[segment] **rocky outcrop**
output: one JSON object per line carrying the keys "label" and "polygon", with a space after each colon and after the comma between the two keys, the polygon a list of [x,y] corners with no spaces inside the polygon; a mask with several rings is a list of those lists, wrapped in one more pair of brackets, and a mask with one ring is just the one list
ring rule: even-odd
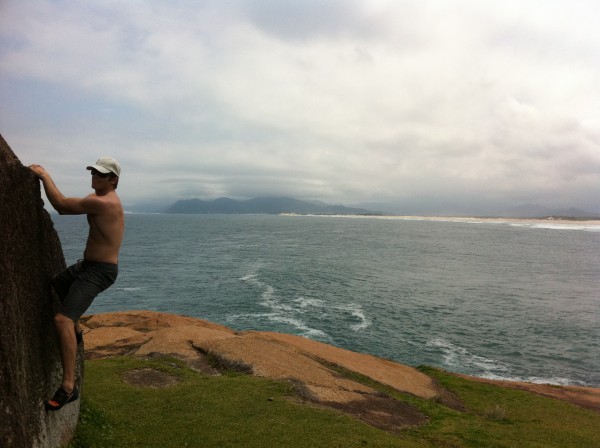
{"label": "rocky outcrop", "polygon": [[[426,423],[427,417],[418,410],[382,394],[370,387],[340,373],[338,369],[353,371],[400,391],[428,399],[435,399],[454,407],[458,404],[449,393],[441,388],[429,377],[413,368],[369,355],[346,350],[298,336],[267,332],[246,331],[236,332],[226,327],[200,319],[150,311],[130,311],[84,316],[81,320],[86,346],[86,358],[104,358],[123,355],[145,357],[167,355],[179,358],[195,369],[209,375],[219,374],[219,369],[233,369],[263,377],[290,381],[305,400],[342,411],[378,428],[393,431],[406,427]],[[137,381],[153,382],[146,377]]]}
{"label": "rocky outcrop", "polygon": [[[418,411],[379,393],[349,376],[344,375],[343,371],[355,372],[401,392],[442,403],[458,411],[465,411],[464,406],[456,397],[419,370],[392,361],[361,353],[354,352],[298,336],[269,332],[246,331],[238,332],[224,326],[191,317],[148,311],[128,311],[84,316],[81,321],[86,342],[86,359],[99,359],[121,356],[151,357],[160,356],[171,356],[181,359],[194,369],[208,375],[218,375],[220,370],[234,369],[259,376],[290,381],[307,401],[337,409],[379,428],[392,431],[424,423],[427,418]],[[520,389],[565,401],[600,413],[600,389],[486,380],[469,376],[469,380],[489,382],[500,386]],[[148,387],[167,387],[178,380],[152,369],[130,371],[124,381]]]}
{"label": "rocky outcrop", "polygon": [[[0,314],[2,318],[0,335],[0,447],[55,447],[64,445],[72,437],[79,414],[79,400],[54,413],[46,413],[42,402],[50,397],[61,381],[62,371],[56,335],[53,324],[55,304],[49,290],[49,278],[65,267],[61,244],[49,215],[43,208],[39,182],[29,169],[23,166],[4,139],[0,135],[0,233],[2,240],[0,248]],[[80,351],[78,359],[79,376],[81,380],[82,355]]]}

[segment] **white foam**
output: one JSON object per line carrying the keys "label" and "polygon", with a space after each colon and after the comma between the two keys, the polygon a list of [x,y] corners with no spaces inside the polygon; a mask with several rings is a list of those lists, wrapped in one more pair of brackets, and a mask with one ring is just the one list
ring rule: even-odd
{"label": "white foam", "polygon": [[290,325],[301,331],[306,335],[320,336],[322,337],[327,336],[326,333],[320,330],[312,328],[306,325],[302,320],[278,314],[273,314],[267,317],[271,321]]}
{"label": "white foam", "polygon": [[[276,291],[274,287],[261,281],[257,278],[257,274],[248,274],[239,279],[248,282],[262,289],[260,305],[272,311],[268,313],[245,315],[242,317],[262,317],[274,322],[284,323],[292,326],[298,330],[304,336],[319,338],[328,338],[327,334],[321,330],[309,327],[306,323],[294,316],[303,308],[311,306],[322,306],[322,301],[314,299],[309,299],[301,298],[294,301],[298,306],[294,306],[282,303],[277,296]],[[242,316],[231,315],[227,319],[235,319]]]}
{"label": "white foam", "polygon": [[275,289],[270,285],[266,285],[265,289],[261,295],[262,300],[259,304],[265,307],[278,312],[293,312],[295,311],[294,307],[280,302],[280,300],[276,297],[275,293]]}
{"label": "white foam", "polygon": [[126,292],[142,290],[145,288],[143,287],[118,287],[117,290],[126,291]]}
{"label": "white foam", "polygon": [[259,304],[272,312],[265,316],[270,320],[286,323],[292,325],[299,330],[306,336],[323,338],[328,335],[321,330],[309,327],[302,321],[297,316],[315,312],[314,309],[318,310],[319,316],[330,314],[333,312],[336,316],[340,313],[348,314],[359,321],[350,325],[350,329],[356,332],[361,331],[367,328],[371,325],[371,321],[366,316],[361,306],[357,304],[353,303],[342,305],[331,305],[327,302],[321,299],[309,298],[302,296],[291,301],[291,303],[283,303],[278,296],[275,288],[271,285],[259,280],[258,275],[254,273],[250,273],[240,278],[241,281],[247,282],[257,287],[262,290]]}
{"label": "white foam", "polygon": [[572,386],[595,387],[594,385],[585,383],[580,381],[574,381],[570,379],[562,377],[551,377],[547,378],[534,376],[515,376],[505,375],[485,374],[480,376],[487,379],[503,381],[518,382],[523,382],[537,384],[542,384],[566,386]]}
{"label": "white foam", "polygon": [[510,370],[507,365],[500,361],[483,357],[472,353],[466,349],[440,338],[435,338],[427,342],[426,346],[438,348],[442,351],[442,357],[444,364],[452,368],[461,369],[467,368],[469,370],[477,369],[483,371],[483,375],[496,375],[501,372],[505,373]]}
{"label": "white foam", "polygon": [[240,278],[241,281],[249,282],[253,283],[257,283],[258,281],[256,280],[257,276],[257,274],[248,274]]}
{"label": "white foam", "polygon": [[442,356],[444,364],[457,371],[467,371],[482,372],[473,374],[480,377],[493,380],[534,383],[538,384],[592,386],[579,381],[575,381],[562,377],[515,376],[511,374],[511,370],[508,365],[500,361],[486,358],[472,353],[465,349],[441,338],[434,338],[427,342],[425,346],[438,348],[443,352]]}
{"label": "white foam", "polygon": [[315,307],[322,308],[325,306],[325,302],[323,300],[310,298],[300,297],[301,298],[294,299],[294,302],[298,304],[299,307],[303,309],[311,307]]}
{"label": "white foam", "polygon": [[357,317],[360,321],[360,322],[351,326],[351,329],[356,332],[363,330],[370,326],[371,324],[370,320],[367,319],[361,309],[356,309],[351,312],[351,316]]}
{"label": "white foam", "polygon": [[266,285],[265,290],[262,292],[261,297],[263,300],[263,304],[270,305],[276,302],[276,300],[274,292],[275,292],[274,288],[270,285]]}
{"label": "white foam", "polygon": [[236,314],[226,315],[226,322],[233,322],[241,320],[254,320],[260,318],[264,318],[270,321],[290,325],[300,332],[300,334],[304,336],[325,339],[329,338],[328,334],[321,330],[309,327],[306,323],[299,319],[291,317],[281,313],[274,312],[272,313],[256,313]]}
{"label": "white foam", "polygon": [[573,230],[596,231],[600,231],[600,226],[596,225],[571,225],[563,224],[565,225],[557,224],[532,224],[531,227],[537,229],[563,230]]}
{"label": "white foam", "polygon": [[301,297],[293,301],[299,306],[298,312],[306,312],[306,309],[313,307],[328,311],[332,311],[338,313],[340,312],[349,314],[353,317],[358,319],[359,322],[351,325],[350,328],[355,332],[363,330],[367,328],[371,325],[371,320],[367,318],[362,308],[359,304],[353,303],[342,305],[332,305],[320,299],[319,299]]}
{"label": "white foam", "polygon": [[[457,217],[404,216],[385,215],[381,216],[363,215],[316,215],[322,218],[340,218],[357,219],[380,220],[426,221],[455,223],[478,224],[488,225],[492,224],[497,225],[508,225],[516,227],[527,227],[537,229],[566,230],[572,230],[600,232],[600,225],[596,223],[599,221],[594,219],[593,224],[581,224],[577,221],[553,220],[549,220],[546,222],[515,218],[508,219],[498,218]],[[303,215],[307,217],[313,215]]]}
{"label": "white foam", "polygon": [[240,320],[250,320],[258,318],[267,318],[273,314],[271,313],[244,313],[240,314],[230,314],[225,317],[226,321],[229,322],[234,322]]}

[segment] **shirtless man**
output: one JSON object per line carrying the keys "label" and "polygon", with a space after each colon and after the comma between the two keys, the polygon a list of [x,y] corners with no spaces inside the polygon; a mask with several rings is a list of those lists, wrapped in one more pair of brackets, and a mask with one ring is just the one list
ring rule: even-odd
{"label": "shirtless man", "polygon": [[50,176],[42,166],[32,164],[30,168],[42,182],[47,198],[58,213],[70,215],[86,214],[89,225],[89,231],[83,259],[52,278],[52,286],[61,299],[61,305],[54,319],[56,329],[58,334],[63,372],[62,383],[51,400],[46,401],[45,405],[48,410],[57,410],[80,397],[76,386],[75,375],[77,344],[82,341],[79,318],[89,307],[96,296],[114,283],[118,273],[118,256],[124,233],[124,219],[123,208],[116,191],[120,174],[120,165],[116,160],[109,157],[103,157],[86,169],[91,171],[92,178],[91,187],[96,191],[83,198],[68,198],[61,193]]}

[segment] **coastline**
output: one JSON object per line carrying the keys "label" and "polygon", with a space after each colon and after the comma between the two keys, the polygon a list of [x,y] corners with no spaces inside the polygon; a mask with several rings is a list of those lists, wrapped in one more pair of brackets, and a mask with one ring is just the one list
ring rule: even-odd
{"label": "coastline", "polygon": [[[447,401],[449,406],[453,406],[452,394],[441,388],[426,375],[412,367],[366,354],[354,352],[299,336],[280,333],[253,331],[235,331],[227,327],[204,320],[180,315],[150,311],[139,310],[89,315],[83,317],[81,323],[84,329],[85,353],[86,359],[99,359],[121,356],[143,357],[161,355],[179,358],[195,369],[206,374],[214,374],[213,369],[205,358],[209,356],[216,357],[224,364],[234,366],[254,375],[280,379],[292,379],[302,384],[308,396],[315,402],[347,404],[370,396],[374,391],[361,385],[341,379],[321,362],[329,363],[358,373],[400,391],[423,398]],[[474,381],[527,391],[567,402],[600,413],[600,388],[491,380],[453,373],[458,376]]]}
{"label": "coastline", "polygon": [[496,385],[509,388],[529,391],[540,395],[557,399],[600,413],[600,388],[580,386],[561,386],[550,384],[543,384],[503,380],[494,380],[466,375],[460,374],[453,374],[460,377],[468,379],[472,381]]}
{"label": "coastline", "polygon": [[512,218],[490,217],[445,217],[409,216],[401,216],[400,219],[410,220],[411,219],[415,220],[461,222],[471,223],[475,222],[488,223],[496,223],[533,224],[531,225],[540,224],[550,225],[553,224],[569,226],[600,226],[600,220],[596,219],[576,219],[554,218]]}
{"label": "coastline", "polygon": [[433,216],[411,215],[319,215],[288,213],[281,213],[280,216],[303,216],[328,217],[360,219],[404,220],[409,221],[457,222],[458,223],[478,223],[501,224],[540,225],[550,226],[554,225],[570,227],[598,227],[600,231],[600,219],[594,218],[575,218],[569,219],[561,217],[555,218],[516,218],[465,216]]}

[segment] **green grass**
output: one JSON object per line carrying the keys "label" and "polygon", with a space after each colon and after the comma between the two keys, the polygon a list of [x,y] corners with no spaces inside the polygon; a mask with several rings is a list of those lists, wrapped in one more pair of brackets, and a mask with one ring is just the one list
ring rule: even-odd
{"label": "green grass", "polygon": [[[372,427],[339,412],[300,403],[292,384],[230,372],[218,377],[210,377],[194,372],[174,359],[141,360],[128,357],[94,361],[85,361],[85,381],[79,425],[71,448],[96,447],[295,447],[338,447],[342,448],[359,447],[541,447],[580,448],[600,446],[600,415],[565,403],[528,393],[470,381],[428,368],[420,369],[456,394],[466,406],[467,412],[455,411],[435,401],[422,400],[396,391],[357,374],[339,369],[340,373],[367,384],[397,399],[411,404],[429,416],[430,422],[422,427],[406,429],[395,435]],[[126,384],[122,379],[123,372],[149,366],[177,376],[182,382],[162,390]]]}

